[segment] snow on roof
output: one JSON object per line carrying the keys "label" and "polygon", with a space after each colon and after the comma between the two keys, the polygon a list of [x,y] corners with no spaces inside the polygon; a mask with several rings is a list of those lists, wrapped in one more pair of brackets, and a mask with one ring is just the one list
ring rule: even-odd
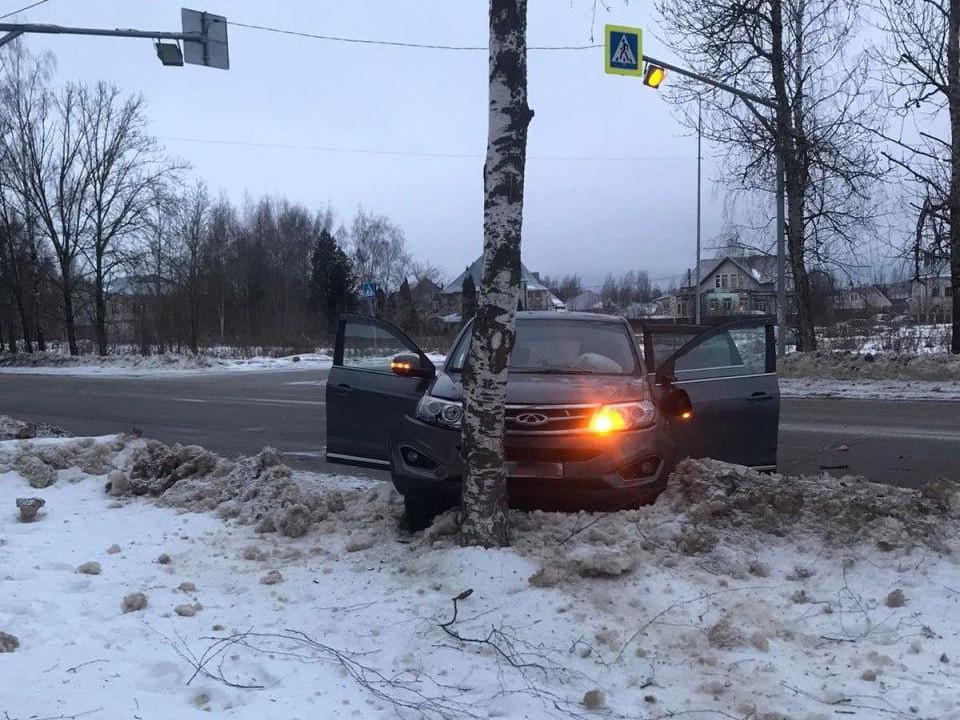
{"label": "snow on roof", "polygon": [[[468,272],[472,277],[475,284],[479,289],[481,283],[483,264],[483,256],[476,259],[467,269],[462,272],[442,289],[440,293],[446,295],[460,293]],[[547,289],[529,269],[521,262],[521,281],[525,282],[528,290],[541,291],[546,291]]]}

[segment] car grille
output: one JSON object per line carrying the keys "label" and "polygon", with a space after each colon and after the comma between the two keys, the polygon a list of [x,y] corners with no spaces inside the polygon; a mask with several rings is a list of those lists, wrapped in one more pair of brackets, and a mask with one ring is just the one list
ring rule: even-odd
{"label": "car grille", "polygon": [[574,406],[507,406],[505,414],[505,429],[508,434],[547,434],[584,432],[589,429],[590,420],[598,406],[594,405],[576,405]]}
{"label": "car grille", "polygon": [[562,463],[579,462],[585,462],[599,456],[602,450],[592,447],[578,448],[554,448],[532,447],[512,447],[507,445],[505,449],[506,460],[510,462],[558,462]]}

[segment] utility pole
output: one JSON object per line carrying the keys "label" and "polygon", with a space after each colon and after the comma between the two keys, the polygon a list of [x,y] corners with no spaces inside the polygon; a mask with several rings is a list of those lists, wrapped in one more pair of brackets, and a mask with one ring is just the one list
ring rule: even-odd
{"label": "utility pole", "polygon": [[[785,354],[786,314],[785,232],[784,199],[785,194],[783,144],[777,134],[776,127],[760,114],[755,105],[760,105],[777,111],[776,101],[740,89],[729,84],[656,59],[643,54],[644,62],[673,72],[732,94],[742,100],[756,117],[774,134],[775,145],[777,149],[777,175],[776,190],[777,224],[777,353],[780,358]],[[698,109],[698,212],[699,210],[699,175],[700,117]],[[699,285],[698,281],[697,288],[697,313],[699,317]],[[699,251],[697,273],[699,277]],[[698,233],[698,252],[699,250],[699,231]]]}
{"label": "utility pole", "polygon": [[698,98],[698,124],[697,147],[697,201],[696,224],[696,259],[695,324],[701,325],[701,172],[702,156],[701,152],[702,132],[702,98]]}
{"label": "utility pole", "polygon": [[781,358],[785,356],[786,336],[786,297],[785,274],[785,230],[784,207],[784,164],[782,148],[778,142],[777,163],[777,191],[776,195],[777,229],[777,313],[776,311],[778,329],[777,334],[777,356]]}

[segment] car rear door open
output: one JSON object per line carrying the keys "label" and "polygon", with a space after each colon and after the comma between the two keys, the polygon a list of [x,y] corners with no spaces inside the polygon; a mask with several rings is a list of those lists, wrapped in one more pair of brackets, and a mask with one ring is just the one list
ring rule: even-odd
{"label": "car rear door open", "polygon": [[[331,462],[376,467],[388,469],[390,465],[388,444],[390,431],[407,414],[414,414],[416,405],[430,384],[434,369],[427,357],[403,331],[389,323],[368,316],[348,315],[340,319],[334,355],[334,362],[326,385],[326,458]],[[398,374],[397,356],[418,360],[419,375]],[[411,363],[405,360],[400,363],[409,372]]]}
{"label": "car rear door open", "polygon": [[656,390],[663,396],[672,385],[687,392],[692,404],[692,416],[686,420],[671,420],[670,431],[681,457],[707,457],[768,470],[776,469],[780,396],[776,367],[774,318],[765,316],[723,323],[709,328],[692,326],[644,325],[644,353],[648,371],[656,378]]}

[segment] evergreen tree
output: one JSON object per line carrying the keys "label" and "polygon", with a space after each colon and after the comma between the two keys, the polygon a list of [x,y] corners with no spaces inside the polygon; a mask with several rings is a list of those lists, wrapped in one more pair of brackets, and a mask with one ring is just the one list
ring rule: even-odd
{"label": "evergreen tree", "polygon": [[461,323],[463,324],[469,321],[476,314],[477,306],[477,299],[476,286],[468,267],[465,279],[462,286]]}
{"label": "evergreen tree", "polygon": [[323,322],[323,330],[332,335],[335,331],[338,317],[343,313],[353,309],[355,280],[351,260],[325,228],[315,242],[311,257],[310,298],[311,308],[319,315]]}
{"label": "evergreen tree", "polygon": [[399,325],[403,329],[409,334],[414,335],[418,333],[419,329],[419,320],[408,280],[404,279],[399,288],[397,295],[396,320]]}

